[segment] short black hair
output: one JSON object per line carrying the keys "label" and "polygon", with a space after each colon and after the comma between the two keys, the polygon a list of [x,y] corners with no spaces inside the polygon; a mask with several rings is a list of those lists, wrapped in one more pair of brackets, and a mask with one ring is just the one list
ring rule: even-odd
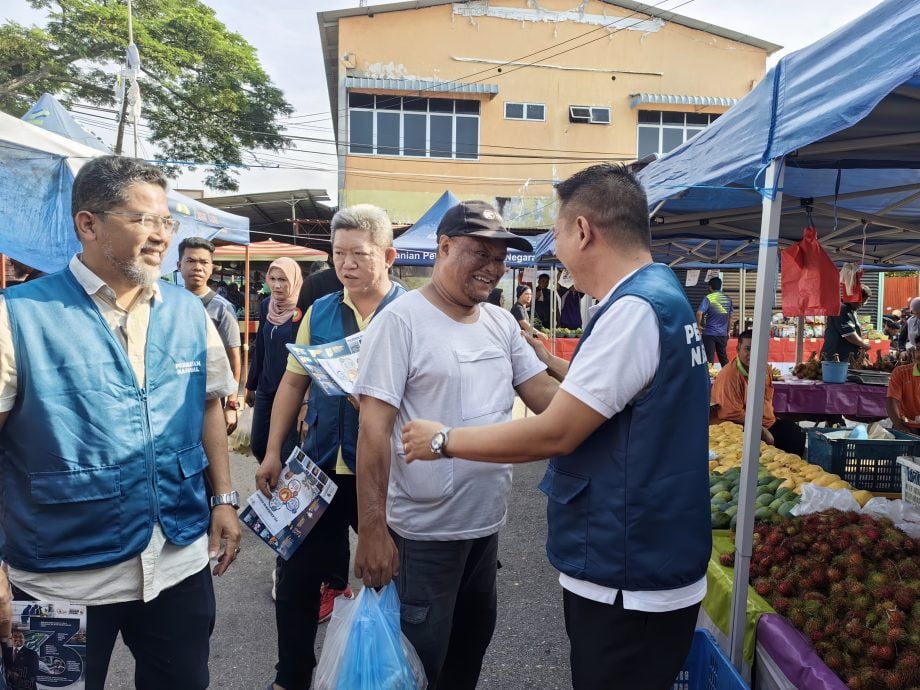
{"label": "short black hair", "polygon": [[740,333],[737,337],[738,343],[740,344],[742,340],[753,340],[753,329],[746,329]]}
{"label": "short black hair", "polygon": [[215,247],[213,243],[206,239],[201,237],[189,237],[182,240],[178,247],[178,257],[180,261],[183,257],[184,253],[187,249],[206,249],[212,256],[215,251]]}
{"label": "short black hair", "polygon": [[721,278],[717,277],[712,277],[708,282],[709,287],[713,290],[721,290],[722,286],[722,282]]}
{"label": "short black hair", "polygon": [[71,209],[73,216],[81,211],[100,212],[107,211],[127,201],[126,189],[133,184],[146,183],[158,185],[165,191],[167,187],[167,180],[161,169],[140,159],[112,155],[92,158],[82,166],[74,179],[71,195]]}
{"label": "short black hair", "polygon": [[635,176],[626,166],[614,164],[598,164],[580,171],[555,186],[560,203],[560,214],[570,209],[573,214],[585,216],[601,230],[607,240],[614,246],[639,247],[650,250],[650,230],[647,198],[645,192]]}

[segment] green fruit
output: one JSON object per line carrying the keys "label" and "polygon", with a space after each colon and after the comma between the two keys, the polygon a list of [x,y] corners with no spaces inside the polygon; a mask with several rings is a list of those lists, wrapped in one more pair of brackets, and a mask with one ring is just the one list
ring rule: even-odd
{"label": "green fruit", "polygon": [[711,503],[711,513],[714,513],[719,512],[719,504],[715,503]]}
{"label": "green fruit", "polygon": [[779,479],[775,479],[770,483],[770,487],[771,491],[775,492],[783,482],[785,480]]}
{"label": "green fruit", "polygon": [[738,507],[737,505],[731,505],[725,510],[725,514],[729,516],[733,516],[737,513]]}
{"label": "green fruit", "polygon": [[711,496],[714,496],[719,493],[728,490],[728,485],[724,482],[720,482],[710,487]]}
{"label": "green fruit", "polygon": [[719,512],[711,515],[711,525],[713,529],[725,529],[729,527],[731,516],[730,516],[723,512]]}
{"label": "green fruit", "polygon": [[785,502],[778,510],[777,512],[780,516],[785,517],[791,517],[791,510],[795,504],[794,502]]}
{"label": "green fruit", "polygon": [[775,495],[777,498],[785,496],[787,494],[792,493],[792,490],[787,487],[781,487],[776,490]]}
{"label": "green fruit", "polygon": [[730,520],[729,524],[729,528],[731,529],[735,529],[737,525],[737,515],[733,515]]}
{"label": "green fruit", "polygon": [[782,497],[778,497],[769,504],[770,509],[774,511],[778,511],[781,505],[785,502]]}
{"label": "green fruit", "polygon": [[765,493],[757,496],[755,500],[755,505],[760,506],[769,506],[770,503],[772,503],[775,497],[770,493]]}
{"label": "green fruit", "polygon": [[764,506],[759,508],[755,512],[755,520],[768,520],[774,515],[774,511],[768,506]]}
{"label": "green fruit", "polygon": [[712,496],[713,500],[720,502],[730,502],[732,498],[732,494],[728,491],[722,491]]}
{"label": "green fruit", "polygon": [[772,494],[773,492],[767,484],[762,486],[758,486],[756,493],[758,496],[766,494]]}

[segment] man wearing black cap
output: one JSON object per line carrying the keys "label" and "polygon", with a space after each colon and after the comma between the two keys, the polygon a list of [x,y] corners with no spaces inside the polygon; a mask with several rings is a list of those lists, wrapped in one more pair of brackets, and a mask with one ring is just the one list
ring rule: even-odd
{"label": "man wearing black cap", "polygon": [[[450,208],[439,225],[437,257],[430,284],[395,301],[372,321],[362,345],[360,373],[354,389],[361,402],[358,448],[359,538],[355,560],[356,574],[369,586],[382,586],[395,577],[400,595],[402,628],[423,662],[430,688],[475,688],[496,621],[497,532],[505,521],[511,481],[511,465],[459,462],[442,452],[437,462],[406,465],[399,434],[406,421],[422,416],[435,417],[454,427],[510,421],[515,392],[535,411],[543,410],[558,387],[521,334],[519,326],[510,312],[485,302],[504,273],[507,248],[528,249],[527,241],[506,231],[499,213],[482,201],[467,201]],[[447,445],[444,429],[439,447]]]}

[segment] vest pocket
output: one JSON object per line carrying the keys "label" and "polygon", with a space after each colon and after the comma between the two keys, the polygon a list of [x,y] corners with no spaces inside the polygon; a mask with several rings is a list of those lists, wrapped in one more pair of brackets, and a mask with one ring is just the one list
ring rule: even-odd
{"label": "vest pocket", "polygon": [[114,465],[75,470],[30,473],[29,477],[30,493],[34,506],[35,524],[41,526],[36,532],[35,554],[40,560],[120,551],[122,547],[122,509],[120,468]]}
{"label": "vest pocket", "polygon": [[[178,471],[174,489],[170,487],[170,477],[160,478],[159,486],[161,501],[161,510],[171,505],[175,511],[160,514],[165,533],[171,538],[184,535],[176,535],[171,526],[180,532],[186,528],[208,523],[209,511],[206,498],[204,471],[208,465],[208,460],[200,443],[193,446],[176,451],[176,464]],[[174,501],[168,500],[171,492],[174,496]]]}
{"label": "vest pocket", "polygon": [[547,550],[552,557],[581,571],[587,567],[587,542],[589,511],[589,477],[562,471],[550,464],[538,488],[548,497],[547,509],[548,531]]}

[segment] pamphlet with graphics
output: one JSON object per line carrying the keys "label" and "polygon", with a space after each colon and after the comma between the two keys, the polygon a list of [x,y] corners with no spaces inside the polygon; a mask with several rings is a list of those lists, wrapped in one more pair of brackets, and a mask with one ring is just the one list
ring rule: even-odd
{"label": "pamphlet with graphics", "polygon": [[7,662],[4,668],[0,662],[4,678],[0,682],[0,688],[33,688],[37,690],[63,689],[68,690],[84,690],[86,675],[86,606],[63,602],[32,601],[13,601],[13,645],[18,640],[17,633],[22,635],[23,647],[17,651],[6,649]]}
{"label": "pamphlet with graphics", "polygon": [[258,490],[247,499],[247,506],[240,515],[240,520],[246,525],[285,560],[297,549],[331,502],[337,490],[336,484],[299,448],[295,448],[283,467],[277,485],[269,499]]}
{"label": "pamphlet with graphics", "polygon": [[326,394],[332,396],[345,396],[351,394],[357,374],[357,359],[364,333],[359,332],[342,339],[321,345],[309,346],[293,343],[287,345],[288,349],[306,371],[315,384],[319,385]]}

